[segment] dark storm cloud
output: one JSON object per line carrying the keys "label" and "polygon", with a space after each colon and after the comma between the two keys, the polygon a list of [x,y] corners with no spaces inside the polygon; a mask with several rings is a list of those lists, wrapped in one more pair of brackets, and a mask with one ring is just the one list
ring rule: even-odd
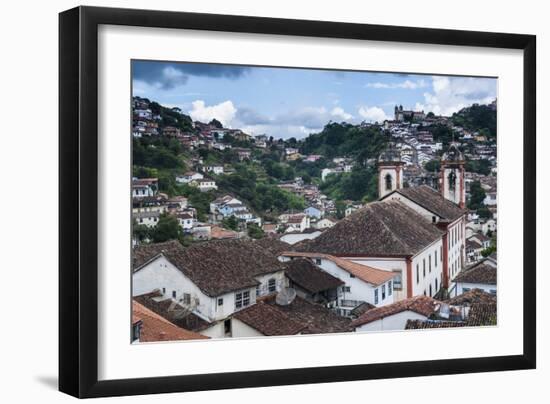
{"label": "dark storm cloud", "polygon": [[168,90],[186,84],[190,76],[203,76],[207,77],[236,79],[242,76],[248,72],[251,68],[246,67],[226,65],[221,65],[194,63],[175,63],[163,62],[141,61],[134,61],[132,66],[133,68],[133,79],[143,81],[152,85],[158,85],[163,89]]}

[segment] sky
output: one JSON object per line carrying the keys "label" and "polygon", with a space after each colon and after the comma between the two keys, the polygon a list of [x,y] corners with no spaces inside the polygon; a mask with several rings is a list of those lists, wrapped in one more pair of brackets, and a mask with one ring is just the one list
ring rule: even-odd
{"label": "sky", "polygon": [[449,115],[473,103],[488,104],[496,98],[497,80],[490,78],[461,77],[365,72],[269,67],[255,67],[231,65],[147,61],[132,61],[133,95],[147,98],[168,107],[179,107],[194,120],[208,122],[214,118],[229,128],[238,128],[253,135],[264,134],[277,138],[302,137],[318,132],[330,121],[356,123],[365,122],[382,122],[386,119],[393,119],[394,105],[403,105],[404,109],[422,110],[440,115]]}

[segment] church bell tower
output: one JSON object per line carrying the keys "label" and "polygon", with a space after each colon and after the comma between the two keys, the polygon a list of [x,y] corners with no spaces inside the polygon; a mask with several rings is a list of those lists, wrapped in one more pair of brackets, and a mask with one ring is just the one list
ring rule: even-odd
{"label": "church bell tower", "polygon": [[443,197],[457,204],[460,208],[464,209],[466,205],[465,196],[465,181],[464,176],[465,168],[465,161],[464,156],[460,151],[455,143],[452,143],[447,151],[443,154],[441,162],[440,187]]}
{"label": "church bell tower", "polygon": [[379,178],[378,181],[379,199],[395,190],[403,188],[403,167],[404,163],[401,159],[401,154],[392,143],[389,148],[379,156],[378,163]]}

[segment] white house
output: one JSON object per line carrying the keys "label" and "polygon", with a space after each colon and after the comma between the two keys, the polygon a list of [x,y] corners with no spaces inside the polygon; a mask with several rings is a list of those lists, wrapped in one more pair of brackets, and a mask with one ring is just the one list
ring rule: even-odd
{"label": "white house", "polygon": [[397,275],[396,273],[356,263],[352,261],[326,254],[317,253],[285,252],[279,257],[283,262],[297,257],[311,259],[314,264],[329,274],[341,280],[345,284],[340,287],[340,293],[337,300],[332,307],[341,315],[345,316],[349,316],[354,308],[364,303],[368,303],[377,307],[386,305],[394,302],[394,291],[393,282]]}
{"label": "white house", "polygon": [[494,259],[489,257],[463,270],[454,280],[455,287],[452,294],[454,296],[460,295],[474,289],[480,289],[488,293],[496,295],[497,293],[497,261]]}
{"label": "white house", "polygon": [[313,225],[316,229],[320,229],[320,230],[329,228],[334,226],[337,222],[334,220],[330,218],[323,218],[314,223]]}
{"label": "white house", "polygon": [[177,218],[180,225],[184,231],[185,232],[190,232],[193,227],[194,227],[195,221],[195,220],[192,214],[188,212],[184,212],[176,214],[176,218]]}
{"label": "white house", "polygon": [[204,177],[204,175],[200,173],[191,171],[180,175],[176,175],[176,182],[181,183],[186,183],[184,184],[190,183],[194,181],[202,180]]}
{"label": "white house", "polygon": [[323,215],[324,212],[320,209],[314,206],[308,206],[304,211],[305,214],[311,218],[315,218],[320,219]]}
{"label": "white house", "polygon": [[132,183],[132,198],[140,198],[151,197],[157,194],[158,188],[158,178],[133,178]]}
{"label": "white house", "polygon": [[148,227],[155,227],[159,221],[161,213],[155,210],[150,211],[146,211],[134,212],[132,215],[138,225],[144,225]]}
{"label": "white house", "polygon": [[425,320],[438,311],[442,303],[428,296],[415,296],[389,305],[368,310],[358,318],[352,322],[356,332],[375,331],[404,330],[408,320]]}
{"label": "white house", "polygon": [[208,173],[212,173],[218,175],[220,175],[224,173],[224,169],[223,165],[208,165],[204,167],[204,171]]}
{"label": "white house", "polygon": [[211,179],[203,179],[192,183],[192,184],[196,183],[197,188],[202,192],[207,192],[209,191],[218,189],[218,188],[215,181]]}
{"label": "white house", "polygon": [[[234,313],[254,304],[257,297],[280,291],[286,284],[283,264],[274,256],[259,245],[250,240],[234,239],[200,243],[184,248],[177,241],[139,246],[134,250],[133,284],[132,296],[138,296],[158,290],[165,296],[172,298],[186,308],[212,323],[226,319]],[[220,326],[205,335],[223,337],[228,333]]]}
{"label": "white house", "polygon": [[300,233],[309,228],[310,226],[310,221],[309,217],[305,214],[284,214],[279,216],[279,222],[287,226],[286,232],[295,232]]}

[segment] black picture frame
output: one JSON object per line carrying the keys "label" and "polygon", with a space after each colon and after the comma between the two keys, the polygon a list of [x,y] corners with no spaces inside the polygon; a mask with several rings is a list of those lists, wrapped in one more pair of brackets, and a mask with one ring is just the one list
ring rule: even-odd
{"label": "black picture frame", "polygon": [[[536,174],[535,150],[536,142],[536,37],[532,35],[480,32],[269,18],[110,8],[80,7],[60,13],[59,20],[59,233],[59,388],[62,392],[81,398],[298,384],[497,371],[536,368]],[[518,49],[523,51],[524,62],[523,125],[524,157],[523,228],[523,355],[474,358],[291,369],[98,381],[98,229],[98,136],[98,28],[100,24],[316,37],[447,45]]]}

